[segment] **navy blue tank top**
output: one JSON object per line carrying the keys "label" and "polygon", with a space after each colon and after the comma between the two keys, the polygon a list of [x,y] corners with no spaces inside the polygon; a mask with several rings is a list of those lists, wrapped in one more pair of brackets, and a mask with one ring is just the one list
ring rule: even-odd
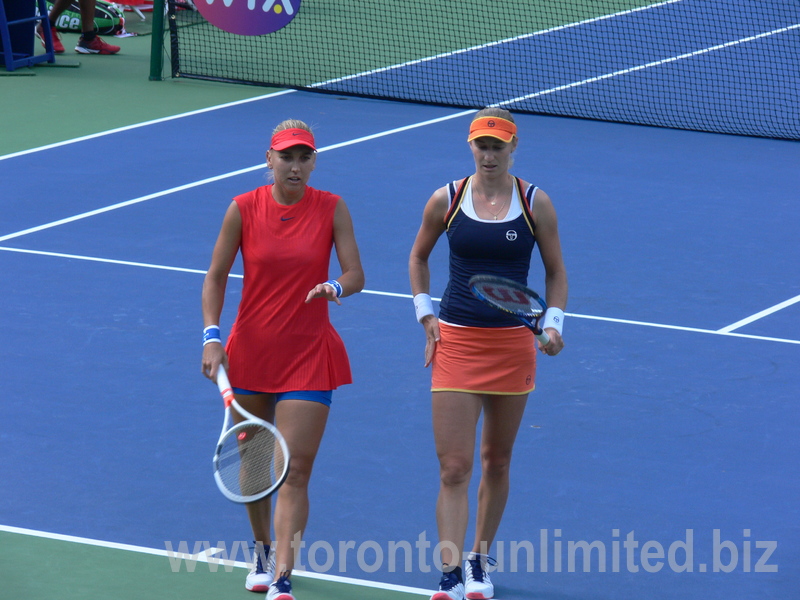
{"label": "navy blue tank top", "polygon": [[521,181],[516,177],[517,196],[522,206],[521,214],[509,221],[489,222],[476,220],[465,214],[461,206],[469,177],[459,188],[456,181],[448,186],[451,205],[446,218],[449,247],[449,281],[440,305],[439,318],[451,324],[478,327],[507,327],[520,325],[518,320],[478,301],[469,290],[468,281],[475,274],[487,274],[507,277],[526,286],[532,253],[535,245],[535,229],[531,212],[535,186],[531,185],[523,191]]}

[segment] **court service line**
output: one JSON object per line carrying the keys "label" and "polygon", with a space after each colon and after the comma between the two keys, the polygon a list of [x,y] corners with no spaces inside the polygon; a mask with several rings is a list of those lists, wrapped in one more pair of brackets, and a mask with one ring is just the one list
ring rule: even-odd
{"label": "court service line", "polygon": [[[52,257],[101,263],[145,268],[170,271],[205,275],[207,270],[194,269],[122,260],[87,256],[56,252],[42,251],[0,246],[0,251],[3,251]],[[243,276],[234,274],[230,274],[231,277],[238,278],[243,278]]]}
{"label": "court service line", "polygon": [[718,330],[719,333],[728,333],[740,328],[755,321],[773,314],[783,309],[800,302],[800,295],[799,295],[761,311],[725,327]]}
{"label": "court service line", "polygon": [[674,330],[724,336],[764,341],[767,341],[800,345],[800,340],[773,337],[739,333],[720,330],[714,330],[698,328],[654,323],[632,320],[577,314],[564,313],[568,316],[585,319],[640,326]]}
{"label": "court service line", "polygon": [[[211,183],[266,168],[264,162],[260,164],[182,185],[111,205],[12,233],[0,237],[0,242],[21,237],[33,233],[66,224],[122,208],[151,200]],[[318,153],[337,149],[380,138],[475,113],[476,109],[469,109],[441,117],[395,128],[319,148]]]}
{"label": "court service line", "polygon": [[35,148],[0,156],[0,161],[60,147],[105,136],[123,132],[182,118],[231,107],[295,92],[297,90],[283,90],[259,96],[230,102],[174,115],[147,121],[136,124],[121,127],[46,145]]}
{"label": "court service line", "polygon": [[[639,326],[741,338],[763,341],[767,341],[800,345],[800,340],[737,333],[732,330],[736,324],[717,330],[655,323],[573,313],[566,313],[569,317],[584,319]],[[45,256],[144,268],[205,275],[207,270],[185,268],[154,264],[61,253],[0,246],[0,251],[4,251]],[[739,327],[775,312],[800,301],[799,296],[738,322]],[[370,290],[364,289],[361,293],[365,294],[408,299],[414,298],[411,294]],[[243,275],[231,273],[229,277],[243,279]],[[441,302],[441,298],[432,298],[433,301]]]}
{"label": "court service line", "polygon": [[264,164],[256,167],[251,167],[208,178],[147,195],[89,211],[12,233],[0,237],[0,242],[24,236],[29,234],[63,225],[122,208],[190,189],[249,172],[261,167],[266,168]]}
{"label": "court service line", "polygon": [[800,28],[800,23],[732,41],[702,49],[628,68],[570,83],[543,90],[498,103],[494,106],[506,106],[516,103],[525,101],[556,92],[562,91],[616,77],[698,56],[771,36],[792,31]]}
{"label": "court service line", "polygon": [[[62,534],[41,531],[11,526],[0,525],[0,531],[15,534],[80,544],[115,550],[122,550],[174,559],[189,560],[206,563],[228,563],[220,559],[215,559],[211,556],[216,549],[210,548],[205,551],[196,554],[188,555],[178,552],[133,545]],[[294,569],[293,575],[358,586],[428,596],[432,593],[428,590],[418,588],[358,579],[299,569]],[[248,569],[252,566],[243,561],[233,561],[232,565],[237,568]]]}
{"label": "court service line", "polygon": [[311,85],[310,88],[321,87],[360,77],[364,77],[389,71],[466,53],[493,47],[564,30],[605,20],[628,15],[634,13],[655,8],[682,1],[683,0],[667,0],[663,2],[591,18],[576,22],[552,27],[547,29],[473,46],[405,62],[333,79]]}

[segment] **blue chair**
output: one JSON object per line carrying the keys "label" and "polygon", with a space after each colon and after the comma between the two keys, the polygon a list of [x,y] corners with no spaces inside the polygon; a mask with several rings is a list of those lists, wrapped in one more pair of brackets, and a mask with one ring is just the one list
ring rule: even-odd
{"label": "blue chair", "polygon": [[[7,71],[13,71],[20,67],[26,67],[43,62],[55,63],[51,30],[47,22],[48,14],[45,0],[0,0],[0,40],[2,44],[2,57]],[[33,45],[36,23],[40,21],[44,23],[43,30],[45,41],[45,54],[34,56]],[[38,14],[33,10],[38,6]]]}

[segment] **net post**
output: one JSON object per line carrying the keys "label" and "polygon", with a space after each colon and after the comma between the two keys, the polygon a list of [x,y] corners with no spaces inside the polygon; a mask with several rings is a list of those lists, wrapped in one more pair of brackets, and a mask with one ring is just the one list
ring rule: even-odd
{"label": "net post", "polygon": [[164,46],[163,42],[164,36],[164,24],[165,0],[154,0],[152,15],[153,15],[150,63],[150,73],[149,80],[154,81],[159,81],[163,80],[163,58]]}

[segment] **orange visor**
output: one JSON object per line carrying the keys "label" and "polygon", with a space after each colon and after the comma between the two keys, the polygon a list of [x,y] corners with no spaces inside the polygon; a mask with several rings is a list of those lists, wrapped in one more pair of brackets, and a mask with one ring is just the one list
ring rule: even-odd
{"label": "orange visor", "polygon": [[488,136],[496,138],[504,142],[510,143],[517,131],[516,125],[512,121],[497,117],[482,117],[472,121],[468,138],[468,142],[480,137]]}
{"label": "orange visor", "polygon": [[314,138],[312,134],[304,129],[295,128],[291,128],[277,132],[272,136],[270,148],[277,151],[281,151],[296,145],[304,145],[316,151]]}

